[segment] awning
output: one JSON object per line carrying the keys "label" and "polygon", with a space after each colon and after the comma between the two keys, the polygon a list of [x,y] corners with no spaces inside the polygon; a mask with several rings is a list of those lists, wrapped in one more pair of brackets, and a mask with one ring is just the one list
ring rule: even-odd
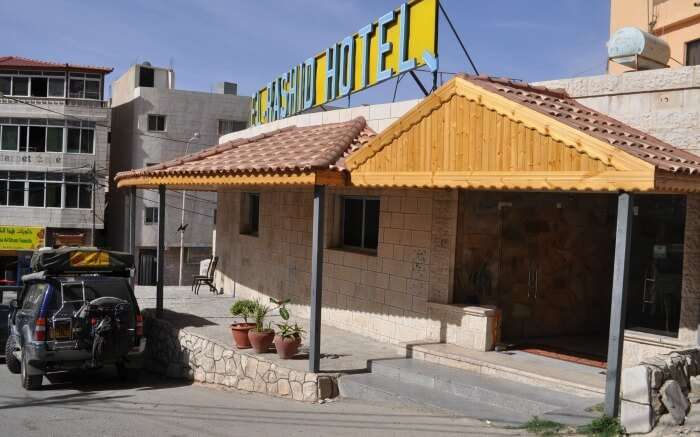
{"label": "awning", "polygon": [[376,136],[361,117],[348,122],[304,127],[288,127],[246,139],[234,140],[179,159],[143,169],[119,173],[116,177],[118,187],[132,186],[150,188],[161,185],[176,188],[215,190],[223,186],[300,184],[305,185],[349,185],[361,187],[398,187],[521,190],[696,192],[700,190],[700,158],[578,103],[564,92],[504,79],[457,75]]}
{"label": "awning", "polygon": [[563,92],[503,79],[459,75],[447,83],[378,135],[364,148],[348,158],[346,164],[353,185],[367,187],[471,188],[511,190],[532,189],[538,190],[653,191],[698,191],[700,187],[700,158],[580,104]]}
{"label": "awning", "polygon": [[172,188],[202,189],[209,190],[232,185],[284,185],[288,184],[303,185],[345,185],[347,176],[344,165],[345,157],[361,147],[375,134],[366,124],[364,118],[359,117],[348,122],[302,127],[291,126],[248,138],[233,140],[185,157],[142,169],[118,173],[115,178],[119,187],[134,186],[144,188],[149,188],[166,185]]}

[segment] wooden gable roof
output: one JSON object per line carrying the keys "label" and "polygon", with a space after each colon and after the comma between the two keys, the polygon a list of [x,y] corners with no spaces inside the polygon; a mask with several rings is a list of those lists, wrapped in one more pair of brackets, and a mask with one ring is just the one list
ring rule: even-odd
{"label": "wooden gable roof", "polygon": [[698,191],[700,187],[700,158],[658,140],[620,122],[581,105],[563,92],[496,79],[459,75],[448,82],[346,159],[352,185],[368,187],[462,188],[516,190],[671,191]]}

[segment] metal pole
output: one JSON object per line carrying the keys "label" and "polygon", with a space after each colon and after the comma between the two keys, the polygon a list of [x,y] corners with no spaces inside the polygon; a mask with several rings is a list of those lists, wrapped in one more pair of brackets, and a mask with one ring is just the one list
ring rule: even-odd
{"label": "metal pole", "polygon": [[92,219],[91,242],[91,246],[95,247],[95,240],[96,218],[96,207],[95,203],[96,197],[95,193],[96,189],[96,172],[95,163],[93,160],[92,171],[92,191],[91,195],[92,199]]}
{"label": "metal pole", "polygon": [[165,234],[165,217],[166,195],[166,189],[165,185],[158,185],[159,195],[158,222],[158,239],[157,262],[157,278],[156,301],[156,317],[161,318],[163,311],[163,300],[164,270],[165,254],[164,256],[165,246],[164,238]]}
{"label": "metal pole", "polygon": [[127,250],[134,258],[134,263],[135,267],[133,273],[131,280],[132,289],[136,284],[136,274],[139,272],[135,269],[139,264],[135,257],[136,257],[135,248],[136,208],[136,187],[131,187],[129,191],[128,225],[128,233]]}
{"label": "metal pole", "polygon": [[624,337],[624,330],[626,311],[626,301],[633,216],[632,200],[630,194],[624,192],[619,194],[618,199],[617,225],[615,247],[614,271],[613,276],[609,340],[607,358],[606,386],[605,395],[605,414],[610,417],[616,417],[619,411],[621,367]]}
{"label": "metal pole", "polygon": [[[182,286],[183,273],[184,263],[184,249],[185,217],[186,195],[186,190],[182,189],[181,221],[179,230],[180,234],[180,243],[179,266],[178,285]],[[186,156],[189,152],[189,149],[192,141],[199,138],[199,133],[195,132],[188,142],[186,143],[185,154]]]}
{"label": "metal pole", "polygon": [[325,185],[314,185],[312,252],[311,279],[311,305],[310,338],[309,371],[316,373],[320,370],[320,346],[321,324],[322,288],[323,264],[324,231]]}

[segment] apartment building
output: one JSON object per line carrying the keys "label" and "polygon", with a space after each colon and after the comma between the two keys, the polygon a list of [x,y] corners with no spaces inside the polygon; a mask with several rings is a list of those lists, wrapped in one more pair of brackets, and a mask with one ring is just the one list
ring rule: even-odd
{"label": "apartment building", "polygon": [[[157,164],[217,144],[220,136],[246,128],[250,109],[250,98],[237,95],[236,83],[226,82],[216,84],[211,92],[181,90],[175,88],[175,73],[174,69],[156,67],[145,62],[130,67],[128,71],[112,83],[113,133],[113,158],[110,170],[111,176],[121,171]],[[169,191],[167,197],[165,252],[166,259],[165,284],[171,285],[188,282],[192,275],[198,271],[200,261],[211,254],[216,201],[216,194],[190,191],[185,194],[184,209],[181,191]],[[155,191],[139,190],[137,194],[135,234],[137,269],[137,283],[142,285],[155,284],[156,278],[155,266],[157,241],[158,195]],[[128,249],[127,193],[122,190],[113,190],[108,213],[109,241],[111,246],[118,249]],[[181,232],[184,232],[183,269],[180,273],[180,254]],[[184,220],[185,230],[178,230]]]}
{"label": "apartment building", "polygon": [[104,225],[105,198],[109,153],[110,108],[104,93],[105,76],[111,72],[112,68],[43,61],[14,56],[1,56],[0,61],[0,279],[3,284],[14,284],[28,265],[28,259],[34,249],[44,246],[99,243]]}

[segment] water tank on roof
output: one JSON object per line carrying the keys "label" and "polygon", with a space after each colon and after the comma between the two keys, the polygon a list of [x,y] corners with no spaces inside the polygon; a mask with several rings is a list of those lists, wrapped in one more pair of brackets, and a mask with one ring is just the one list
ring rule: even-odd
{"label": "water tank on roof", "polygon": [[607,43],[609,61],[610,60],[637,70],[647,70],[667,67],[667,64],[670,57],[670,47],[665,41],[638,28],[634,27],[625,27],[616,31]]}

